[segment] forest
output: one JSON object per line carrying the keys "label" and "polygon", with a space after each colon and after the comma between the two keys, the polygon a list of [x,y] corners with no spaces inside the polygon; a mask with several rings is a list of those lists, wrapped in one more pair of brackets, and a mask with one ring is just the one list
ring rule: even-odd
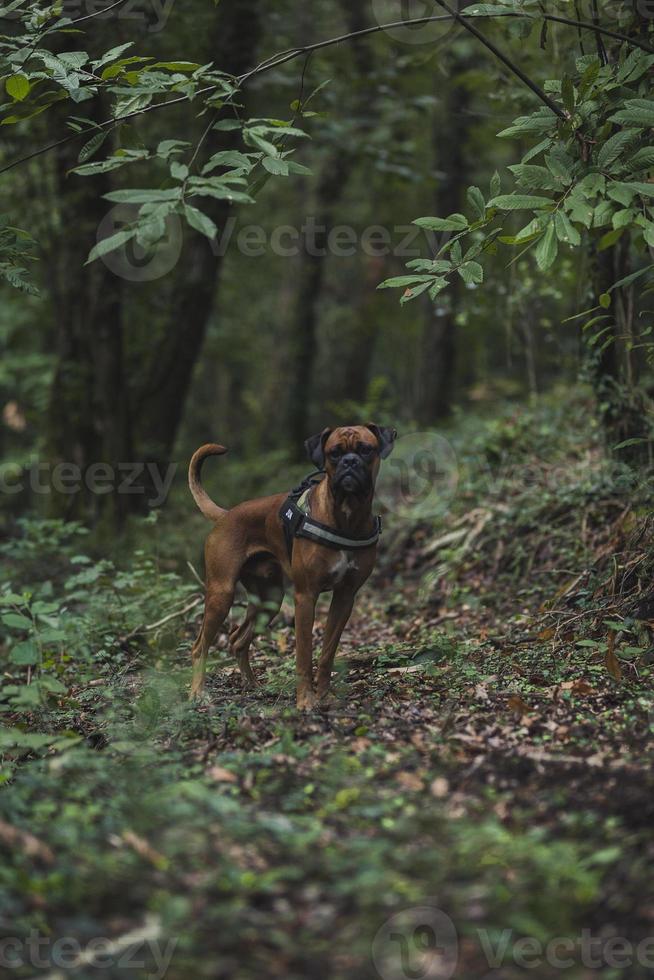
{"label": "forest", "polygon": [[[289,980],[646,979],[654,970],[654,687],[654,2],[647,0],[274,0],[0,0],[0,978],[78,980],[283,978]],[[287,495],[317,468],[317,482],[298,498],[295,530],[283,531]]]}

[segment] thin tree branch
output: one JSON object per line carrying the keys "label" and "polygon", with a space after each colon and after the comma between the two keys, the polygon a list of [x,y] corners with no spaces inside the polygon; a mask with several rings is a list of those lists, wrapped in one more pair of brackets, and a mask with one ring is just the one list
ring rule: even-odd
{"label": "thin tree branch", "polygon": [[110,6],[82,16],[72,20],[66,27],[86,21],[105,14],[117,7],[126,2],[126,0],[116,0]]}
{"label": "thin tree branch", "polygon": [[435,0],[438,4],[480,42],[517,77],[554,113],[564,121],[568,121],[569,115],[556,103],[531,79],[515,64],[491,41],[484,35],[466,18],[451,8],[446,0]]}
{"label": "thin tree branch", "polygon": [[[558,115],[567,121],[565,114],[544,92],[513,64],[475,28],[465,22],[471,16],[452,13],[392,22],[352,32],[309,45],[288,49],[273,55],[236,79],[241,86],[251,78],[280,66],[298,57],[357,38],[378,33],[398,27],[413,26],[449,20],[453,17],[478,38],[513,72]],[[153,111],[189,101],[189,96],[184,95],[176,98],[150,105],[117,118],[106,120],[87,129],[64,137],[13,161],[0,169],[0,175],[16,167],[71,141],[91,134],[99,129],[107,128]],[[504,13],[482,15],[489,17],[522,17],[535,20],[543,19],[576,27],[620,40],[654,55],[654,48],[638,40],[593,24],[548,14],[531,15],[508,11]],[[218,86],[214,85],[197,91],[194,96],[203,95],[215,90]]]}

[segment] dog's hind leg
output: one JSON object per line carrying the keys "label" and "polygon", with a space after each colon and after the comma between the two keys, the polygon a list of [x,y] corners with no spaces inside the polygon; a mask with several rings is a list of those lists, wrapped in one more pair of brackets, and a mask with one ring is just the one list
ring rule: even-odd
{"label": "dog's hind leg", "polygon": [[219,587],[215,586],[208,586],[205,602],[204,616],[201,631],[192,649],[191,654],[193,665],[193,674],[190,695],[191,699],[198,697],[203,690],[208,652],[221,626],[228,614],[234,599],[234,584],[228,585],[224,584]]}
{"label": "dog's hind leg", "polygon": [[245,617],[242,623],[234,626],[230,632],[229,643],[230,652],[237,657],[244,688],[256,687],[256,680],[251,667],[249,656],[249,650],[256,631],[267,627],[278,613],[284,594],[281,570],[271,562],[267,562],[265,568],[261,566],[255,571],[245,571],[241,576],[241,580],[246,588],[250,597]]}

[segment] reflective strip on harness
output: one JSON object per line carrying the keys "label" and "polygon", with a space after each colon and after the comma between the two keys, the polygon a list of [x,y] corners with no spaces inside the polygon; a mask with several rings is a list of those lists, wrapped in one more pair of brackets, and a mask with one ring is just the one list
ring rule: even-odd
{"label": "reflective strip on harness", "polygon": [[375,530],[368,538],[353,538],[342,536],[323,525],[316,523],[306,516],[294,534],[300,537],[317,538],[322,542],[341,548],[361,548],[368,547],[378,541],[380,535],[379,518],[376,519]]}

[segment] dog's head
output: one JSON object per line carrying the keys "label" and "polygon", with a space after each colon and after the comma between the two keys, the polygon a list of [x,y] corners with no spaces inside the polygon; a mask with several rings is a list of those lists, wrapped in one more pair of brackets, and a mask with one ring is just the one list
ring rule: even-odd
{"label": "dog's head", "polygon": [[305,446],[310,459],[318,469],[325,470],[333,490],[339,496],[353,495],[363,497],[369,496],[374,487],[381,461],[391,453],[397,433],[394,428],[369,423],[365,425],[327,428],[306,441]]}

